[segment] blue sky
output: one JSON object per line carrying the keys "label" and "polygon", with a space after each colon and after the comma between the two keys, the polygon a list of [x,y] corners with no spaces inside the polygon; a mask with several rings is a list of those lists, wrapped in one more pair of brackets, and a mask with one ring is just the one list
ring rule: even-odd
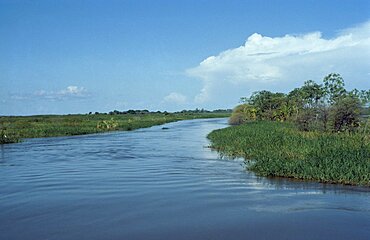
{"label": "blue sky", "polygon": [[366,0],[320,1],[241,1],[231,0],[143,1],[139,0],[125,1],[77,1],[34,1],[0,0],[0,115],[64,114],[68,113],[105,112],[113,110],[141,109],[174,111],[185,109],[203,108],[212,109],[234,107],[242,96],[248,96],[251,92],[264,89],[286,92],[310,79],[320,82],[325,75],[331,72],[339,72],[344,77],[348,88],[370,89],[370,2]]}

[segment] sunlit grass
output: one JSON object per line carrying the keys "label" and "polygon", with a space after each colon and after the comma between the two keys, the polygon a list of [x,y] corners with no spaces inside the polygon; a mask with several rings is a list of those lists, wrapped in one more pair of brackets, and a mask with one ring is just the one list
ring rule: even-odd
{"label": "sunlit grass", "polygon": [[346,133],[335,134],[333,133],[311,132],[300,132],[292,123],[264,122],[252,122],[242,125],[214,131],[208,135],[214,149],[218,150],[222,155],[233,157],[244,157],[248,163],[248,169],[253,171],[262,176],[276,176],[335,183],[351,184],[370,185],[370,139],[368,133],[362,132],[350,134]]}

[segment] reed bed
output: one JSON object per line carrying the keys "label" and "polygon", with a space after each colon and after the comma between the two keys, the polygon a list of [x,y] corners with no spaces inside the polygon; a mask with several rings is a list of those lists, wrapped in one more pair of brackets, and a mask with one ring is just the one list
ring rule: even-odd
{"label": "reed bed", "polygon": [[365,132],[351,133],[339,133],[305,132],[299,131],[294,124],[287,122],[256,121],[241,125],[213,131],[208,136],[211,142],[211,147],[219,151],[222,156],[235,157],[241,157],[246,158],[247,168],[261,176],[284,177],[324,182],[370,186],[370,138],[369,134]]}

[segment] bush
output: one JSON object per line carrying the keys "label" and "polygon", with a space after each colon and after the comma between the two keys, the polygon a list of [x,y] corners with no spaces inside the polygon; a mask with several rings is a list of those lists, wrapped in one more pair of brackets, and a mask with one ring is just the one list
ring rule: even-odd
{"label": "bush", "polygon": [[20,138],[14,134],[4,129],[0,130],[0,144],[4,144],[20,142]]}
{"label": "bush", "polygon": [[349,96],[347,96],[338,100],[331,108],[329,114],[329,119],[331,127],[331,130],[335,132],[348,131],[353,132],[360,124],[360,117],[361,107],[359,99]]}
{"label": "bush", "polygon": [[315,121],[317,124],[318,113],[316,109],[308,108],[309,109],[305,109],[300,112],[297,117],[296,122],[297,125],[299,130],[304,131],[309,131],[314,130],[315,126]]}
{"label": "bush", "polygon": [[110,120],[106,120],[100,121],[97,125],[97,129],[109,130],[113,130],[117,128],[118,126],[118,122],[112,118]]}
{"label": "bush", "polygon": [[229,120],[229,124],[232,125],[239,125],[244,123],[248,121],[252,121],[256,120],[256,116],[257,110],[252,106],[248,104],[240,104],[242,105],[238,105],[233,111],[231,116]]}

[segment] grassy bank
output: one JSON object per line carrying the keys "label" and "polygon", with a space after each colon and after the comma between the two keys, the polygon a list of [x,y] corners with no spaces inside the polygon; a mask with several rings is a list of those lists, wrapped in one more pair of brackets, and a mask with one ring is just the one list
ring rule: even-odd
{"label": "grassy bank", "polygon": [[153,126],[175,121],[182,120],[204,118],[210,118],[227,117],[231,114],[225,113],[147,113],[145,114],[118,114],[116,115],[102,114],[68,115],[53,115],[31,116],[0,117],[0,144],[18,142],[24,138],[52,137],[59,136],[63,136],[78,135],[121,130],[131,130]]}
{"label": "grassy bank", "polygon": [[247,168],[262,176],[275,176],[334,183],[361,185],[370,186],[370,138],[369,134],[357,133],[349,134],[343,133],[339,134],[316,132],[304,132],[300,131],[291,123],[285,123],[262,121],[257,121],[242,125],[214,131],[207,136],[211,141],[211,147],[219,151],[224,155],[234,157],[243,157],[250,160]]}

